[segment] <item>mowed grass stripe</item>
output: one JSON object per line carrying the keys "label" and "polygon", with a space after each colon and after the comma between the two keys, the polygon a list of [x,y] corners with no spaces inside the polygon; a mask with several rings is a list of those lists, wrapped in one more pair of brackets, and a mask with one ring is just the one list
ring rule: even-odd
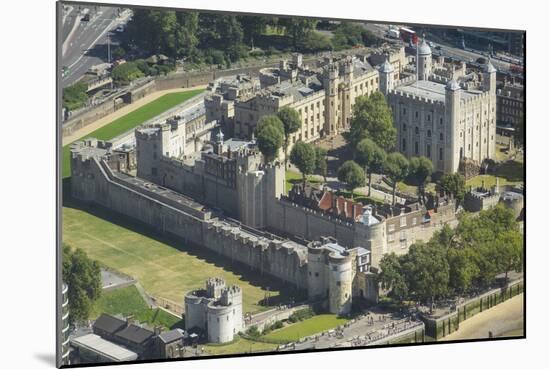
{"label": "mowed grass stripe", "polygon": [[[149,103],[123,116],[79,139],[93,137],[102,140],[109,140],[128,131],[129,130],[136,127],[150,119],[203,92],[203,89],[170,93],[160,97]],[[71,143],[63,146],[62,171],[63,178],[70,177],[70,148]]]}
{"label": "mowed grass stripe", "polygon": [[294,342],[304,337],[313,335],[324,331],[329,330],[346,323],[348,319],[339,317],[333,314],[323,314],[321,315],[317,315],[313,317],[293,324],[270,333],[265,336],[267,338],[290,342]]}
{"label": "mowed grass stripe", "polygon": [[[268,309],[258,303],[265,297],[265,291],[258,284],[245,280],[241,274],[223,268],[218,261],[209,256],[207,262],[202,255],[198,256],[185,248],[183,244],[177,249],[152,237],[117,224],[108,218],[100,217],[79,209],[65,206],[62,211],[63,223],[63,242],[72,247],[82,249],[93,259],[114,270],[118,270],[131,276],[138,280],[147,292],[155,296],[163,297],[183,305],[184,294],[193,289],[204,288],[205,280],[210,277],[220,277],[225,279],[226,283],[239,285],[243,291],[243,308],[245,312],[256,312]],[[270,292],[271,299],[277,297],[281,291],[272,287]]]}

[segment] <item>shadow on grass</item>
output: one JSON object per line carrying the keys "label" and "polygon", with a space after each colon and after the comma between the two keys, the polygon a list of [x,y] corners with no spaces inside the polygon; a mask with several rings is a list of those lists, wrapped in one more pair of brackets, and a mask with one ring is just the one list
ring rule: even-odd
{"label": "shadow on grass", "polygon": [[509,160],[501,164],[496,168],[495,175],[504,178],[508,181],[513,182],[517,182],[524,181],[524,164],[520,162],[516,161]]}
{"label": "shadow on grass", "polygon": [[288,283],[284,283],[272,277],[265,275],[259,275],[258,271],[248,266],[220,255],[204,247],[184,243],[176,237],[159,232],[148,225],[137,221],[125,215],[120,214],[100,206],[85,203],[71,197],[68,189],[70,189],[70,178],[63,179],[63,206],[69,208],[77,209],[126,229],[162,243],[180,251],[185,252],[203,261],[221,268],[238,276],[240,281],[265,290],[278,291],[280,295],[261,300],[259,304],[263,306],[276,306],[282,303],[290,302],[291,300],[298,301],[305,299],[305,292]]}

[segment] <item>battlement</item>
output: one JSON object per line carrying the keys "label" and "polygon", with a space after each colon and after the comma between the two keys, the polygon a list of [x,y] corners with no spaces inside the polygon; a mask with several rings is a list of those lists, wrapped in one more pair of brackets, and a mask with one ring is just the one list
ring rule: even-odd
{"label": "battlement", "polygon": [[393,89],[388,92],[388,96],[393,96],[400,97],[420,102],[426,104],[443,106],[445,105],[444,101],[437,100],[431,99],[406,92],[398,90]]}

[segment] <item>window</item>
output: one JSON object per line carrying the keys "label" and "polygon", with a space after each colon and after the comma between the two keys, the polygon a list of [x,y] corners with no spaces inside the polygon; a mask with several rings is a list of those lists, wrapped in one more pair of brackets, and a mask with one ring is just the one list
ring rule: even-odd
{"label": "window", "polygon": [[430,139],[431,135],[431,130],[428,129],[427,133],[427,137],[429,137]]}
{"label": "window", "polygon": [[426,147],[426,156],[429,158],[431,158],[431,146],[429,143]]}
{"label": "window", "polygon": [[402,140],[402,151],[406,151],[406,140],[404,137]]}
{"label": "window", "polygon": [[443,160],[443,148],[439,148],[439,160]]}
{"label": "window", "polygon": [[402,129],[405,133],[407,129],[407,128],[406,124],[403,124]]}
{"label": "window", "polygon": [[431,115],[428,114],[427,116],[427,120],[430,121],[431,121]]}
{"label": "window", "polygon": [[418,142],[415,142],[415,154],[418,155],[419,153],[419,146]]}
{"label": "window", "polygon": [[390,224],[388,228],[388,232],[393,232],[395,230],[395,226],[394,224]]}
{"label": "window", "polygon": [[443,141],[444,138],[443,133],[440,133],[439,137],[440,141]]}
{"label": "window", "polygon": [[341,282],[339,281],[337,281],[336,284],[336,286],[341,286]]}
{"label": "window", "polygon": [[417,127],[415,127],[415,134],[418,135],[419,133],[419,128]]}
{"label": "window", "polygon": [[414,227],[417,223],[417,219],[415,216],[412,220],[412,224]]}
{"label": "window", "polygon": [[418,118],[419,115],[417,110],[415,113],[415,118]]}
{"label": "window", "polygon": [[403,114],[406,114],[406,108],[403,108]]}
{"label": "window", "polygon": [[440,121],[440,125],[444,124],[443,123],[443,119],[441,116]]}
{"label": "window", "polygon": [[400,220],[400,227],[405,227],[407,224],[407,220],[405,216],[403,216]]}

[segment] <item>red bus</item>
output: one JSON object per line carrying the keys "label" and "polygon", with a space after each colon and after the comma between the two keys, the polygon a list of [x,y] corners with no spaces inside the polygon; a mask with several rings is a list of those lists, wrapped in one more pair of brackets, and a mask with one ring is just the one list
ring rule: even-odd
{"label": "red bus", "polygon": [[405,27],[401,27],[400,30],[400,35],[401,39],[405,42],[412,42],[413,44],[417,44],[418,40],[418,38],[416,32],[410,29]]}

